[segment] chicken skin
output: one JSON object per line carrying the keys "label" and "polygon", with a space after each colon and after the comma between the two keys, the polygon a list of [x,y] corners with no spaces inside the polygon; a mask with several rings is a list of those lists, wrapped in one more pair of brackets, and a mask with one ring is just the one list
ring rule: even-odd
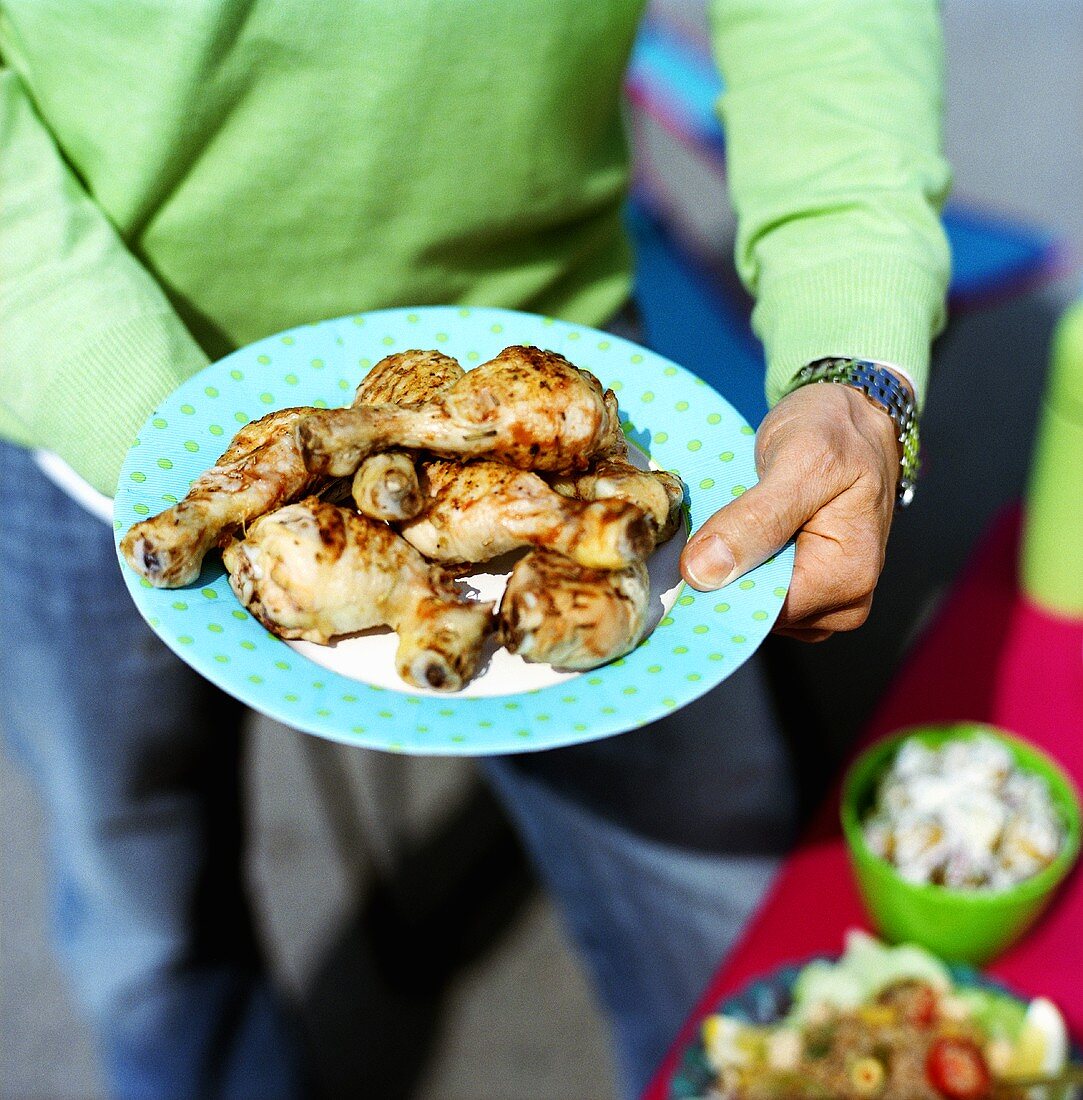
{"label": "chicken skin", "polygon": [[555,353],[524,345],[505,348],[496,358],[466,373],[457,383],[427,403],[411,409],[385,404],[315,412],[297,426],[304,458],[312,472],[340,476],[352,474],[367,456],[396,447],[424,449],[445,458],[492,457],[521,469],[568,473],[586,469],[594,455],[611,450],[621,427],[596,378]]}
{"label": "chicken skin", "polygon": [[522,546],[539,546],[556,550],[582,564],[599,569],[620,569],[645,558],[654,545],[652,525],[641,509],[625,501],[611,500],[586,503],[565,498],[553,491],[539,475],[497,462],[484,459],[465,464],[436,459],[423,465],[423,486],[427,497],[423,512],[400,527],[403,537],[429,558],[446,563],[483,562]]}
{"label": "chicken skin", "polygon": [[387,356],[375,364],[357,387],[352,405],[394,404],[406,407],[417,406],[430,400],[459,381],[466,373],[456,359],[434,350],[411,350]]}
{"label": "chicken skin", "polygon": [[612,499],[629,501],[640,507],[649,517],[653,525],[656,546],[673,537],[680,525],[684,495],[684,485],[679,477],[667,471],[659,470],[640,470],[624,456],[614,455],[601,458],[584,474],[556,476],[548,482],[558,493],[578,500],[589,501]]}
{"label": "chicken skin", "polygon": [[257,519],[243,540],[233,541],[222,554],[234,593],[259,621],[282,638],[299,638],[323,644],[337,636],[388,624],[400,637],[395,663],[400,676],[412,685],[446,691],[457,691],[476,671],[483,642],[494,626],[493,604],[467,600],[438,567],[433,567],[388,526],[312,497]]}
{"label": "chicken skin", "polygon": [[217,462],[194,482],[184,499],[159,514],[132,526],[120,544],[127,563],[155,587],[174,588],[189,584],[198,577],[204,556],[234,529],[316,487],[323,479],[306,468],[296,441],[296,425],[313,410],[304,406],[276,411],[241,428]]}
{"label": "chicken skin", "polygon": [[639,643],[646,625],[650,588],[646,565],[641,561],[621,570],[604,571],[586,568],[556,553],[534,549],[514,566],[499,608],[500,636],[504,646],[531,662],[544,662],[562,668],[581,670],[594,668],[627,653]]}
{"label": "chicken skin", "polygon": [[[641,470],[628,459],[628,443],[623,433],[619,433],[605,452],[599,454],[586,472],[548,477],[550,485],[563,495],[586,501],[612,498],[629,500],[643,509],[651,519],[655,527],[656,546],[674,536],[680,524],[685,485],[677,475],[661,470]],[[607,390],[605,397],[614,418],[619,416],[615,394]]]}
{"label": "chicken skin", "polygon": [[[456,360],[437,351],[413,350],[385,357],[374,366],[356,390],[353,405],[394,404],[408,408],[416,407],[430,400],[459,380],[465,373]],[[358,509],[365,515],[390,522],[405,520],[417,514],[423,504],[413,455],[407,451],[392,450],[368,457],[360,464],[353,479],[352,494]]]}

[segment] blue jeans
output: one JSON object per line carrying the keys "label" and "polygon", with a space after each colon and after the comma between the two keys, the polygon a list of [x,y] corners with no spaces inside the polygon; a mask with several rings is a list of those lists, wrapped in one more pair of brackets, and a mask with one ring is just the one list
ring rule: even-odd
{"label": "blue jeans", "polygon": [[[0,442],[0,596],[5,641],[0,650],[0,723],[12,752],[39,788],[49,824],[56,942],[78,994],[98,1026],[111,1093],[126,1100],[299,1097],[307,1094],[300,1049],[290,1016],[269,987],[241,880],[240,708],[171,655],[139,618],[120,578],[109,530],[44,478],[27,452]],[[514,819],[556,898],[614,1024],[621,1092],[632,1097],[641,1090],[706,980],[755,904],[789,835],[795,806],[787,760],[774,728],[759,672],[754,663],[695,705],[661,724],[592,745],[485,762],[486,773]]]}

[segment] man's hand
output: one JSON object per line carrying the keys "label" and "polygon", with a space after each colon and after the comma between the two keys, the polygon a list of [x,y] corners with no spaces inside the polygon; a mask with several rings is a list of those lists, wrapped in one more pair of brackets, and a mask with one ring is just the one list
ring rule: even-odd
{"label": "man's hand", "polygon": [[757,434],[756,459],[760,482],[707,520],[682,551],[681,572],[694,589],[711,590],[733,581],[771,556],[797,532],[794,574],[774,631],[809,642],[823,641],[836,631],[855,629],[866,620],[882,565],[893,512],[899,469],[899,454],[893,421],[857,390],[843,385],[817,384],[801,387],[781,400],[763,421]]}

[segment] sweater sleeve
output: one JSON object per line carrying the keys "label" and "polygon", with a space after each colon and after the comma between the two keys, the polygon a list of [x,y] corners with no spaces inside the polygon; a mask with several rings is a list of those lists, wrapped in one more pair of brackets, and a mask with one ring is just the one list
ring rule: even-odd
{"label": "sweater sleeve", "polygon": [[739,275],[756,300],[752,323],[767,352],[767,399],[773,404],[803,364],[824,356],[843,355],[897,364],[913,379],[921,402],[927,384],[930,342],[942,327],[951,258],[938,213],[950,183],[950,171],[940,152],[943,90],[943,50],[938,10],[934,0],[712,0],[712,36],[726,89],[719,106],[726,131],[731,195],[738,219],[736,258]]}
{"label": "sweater sleeve", "polygon": [[53,450],[98,489],[112,496],[125,452],[149,413],[174,387],[209,361],[172,308],[164,292],[131,252],[65,161],[17,73],[0,68],[0,382],[0,432],[23,443]]}

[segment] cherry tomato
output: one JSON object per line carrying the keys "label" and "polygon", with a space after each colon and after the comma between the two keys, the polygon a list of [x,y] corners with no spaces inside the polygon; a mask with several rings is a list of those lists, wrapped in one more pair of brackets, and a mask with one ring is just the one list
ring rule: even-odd
{"label": "cherry tomato", "polygon": [[972,1040],[958,1037],[946,1037],[935,1040],[931,1045],[926,1059],[925,1070],[928,1081],[937,1092],[951,1100],[977,1100],[988,1095],[991,1083],[991,1076],[980,1049]]}

